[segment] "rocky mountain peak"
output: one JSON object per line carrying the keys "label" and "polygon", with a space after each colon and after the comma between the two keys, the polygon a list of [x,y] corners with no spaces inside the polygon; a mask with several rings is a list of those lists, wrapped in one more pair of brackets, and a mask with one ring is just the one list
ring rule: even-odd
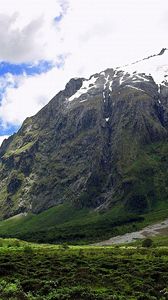
{"label": "rocky mountain peak", "polygon": [[86,94],[93,95],[96,93],[102,92],[105,96],[105,91],[109,90],[109,94],[114,90],[119,89],[120,87],[124,88],[129,87],[143,92],[147,92],[146,88],[148,89],[150,84],[154,96],[155,96],[162,91],[165,94],[167,90],[168,82],[167,83],[168,71],[168,55],[167,48],[162,48],[162,50],[157,54],[152,55],[128,65],[122,66],[115,69],[110,68],[101,72],[97,74],[92,75],[89,79],[71,79],[66,88],[71,84],[77,83],[74,90],[71,89],[71,93],[67,95],[68,102],[71,102],[76,99],[79,99],[81,103],[86,101],[85,96]]}
{"label": "rocky mountain peak", "polygon": [[[100,210],[106,209],[120,203],[127,209],[138,211],[148,210],[162,196],[158,186],[159,178],[165,178],[167,170],[163,160],[167,162],[165,154],[168,135],[168,85],[167,81],[168,67],[166,63],[168,52],[164,47],[159,53],[132,64],[114,69],[110,68],[93,75],[89,79],[79,78],[73,78],[67,84],[64,90],[60,92],[38,113],[34,116],[26,119],[18,133],[3,143],[0,149],[0,196],[1,218],[6,218],[21,212],[39,212],[61,203],[71,202],[76,208],[83,207]],[[166,183],[163,179],[162,190],[164,194],[163,198],[167,197]]]}

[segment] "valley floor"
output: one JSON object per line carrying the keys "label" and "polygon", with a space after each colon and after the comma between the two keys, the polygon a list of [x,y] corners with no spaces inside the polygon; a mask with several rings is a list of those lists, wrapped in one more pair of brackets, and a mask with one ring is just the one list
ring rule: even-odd
{"label": "valley floor", "polygon": [[168,299],[168,247],[145,248],[139,247],[118,247],[70,246],[64,244],[60,246],[42,245],[32,244],[12,239],[1,240],[0,255],[0,299],[7,300],[126,300],[146,300],[150,299],[155,300],[159,299],[164,300]]}

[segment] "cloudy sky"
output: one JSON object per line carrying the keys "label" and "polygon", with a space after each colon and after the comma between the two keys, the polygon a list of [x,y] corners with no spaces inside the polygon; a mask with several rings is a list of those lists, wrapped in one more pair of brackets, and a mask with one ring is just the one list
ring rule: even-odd
{"label": "cloudy sky", "polygon": [[168,31],[168,0],[162,0],[1,0],[0,7],[0,141],[18,130],[25,118],[34,114],[47,103],[59,90],[64,88],[67,81],[73,77],[85,77],[110,67],[119,66],[158,52],[164,47],[167,47]]}

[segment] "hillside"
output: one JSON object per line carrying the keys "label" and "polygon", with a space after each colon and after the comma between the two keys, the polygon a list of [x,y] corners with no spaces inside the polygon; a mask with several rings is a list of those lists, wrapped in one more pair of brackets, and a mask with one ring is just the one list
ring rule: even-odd
{"label": "hillside", "polygon": [[[110,215],[109,219],[112,225],[116,221],[122,224],[133,217],[133,222],[142,214],[147,214],[161,208],[168,208],[168,84],[167,80],[168,68],[165,62],[168,55],[165,48],[160,53],[149,57],[130,65],[115,69],[108,69],[98,74],[92,75],[89,79],[75,78],[70,80],[63,91],[59,92],[45,107],[34,116],[26,119],[19,131],[8,139],[4,141],[0,149],[0,216],[1,220],[20,214],[27,216],[47,213],[48,209],[59,209],[59,205],[65,209],[70,206],[69,214],[67,209],[65,221],[67,222],[67,217],[73,221],[74,214],[80,215],[84,210],[85,218],[90,225],[92,216],[97,214],[103,229],[106,213]],[[61,220],[59,222],[54,216],[50,225],[58,225]],[[16,235],[14,229],[12,234]]]}

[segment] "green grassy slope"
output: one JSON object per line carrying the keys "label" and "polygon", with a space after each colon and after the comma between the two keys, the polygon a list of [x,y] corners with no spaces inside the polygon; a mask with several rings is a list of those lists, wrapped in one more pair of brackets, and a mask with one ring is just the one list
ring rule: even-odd
{"label": "green grassy slope", "polygon": [[[98,213],[88,209],[83,209],[75,210],[74,207],[68,204],[64,204],[56,207],[51,208],[37,215],[30,214],[26,216],[22,216],[14,217],[4,221],[0,221],[0,236],[13,236],[33,241],[44,242],[60,242],[65,241],[78,243],[82,242],[87,242],[101,239],[103,235],[109,236],[113,234],[117,234],[119,226],[128,223],[131,227],[135,220],[141,220],[140,218],[130,214],[124,215],[122,208],[118,206],[112,210],[103,214]],[[115,217],[116,215],[119,219]]]}
{"label": "green grassy slope", "polygon": [[37,215],[30,214],[26,216],[21,216],[13,217],[7,220],[0,222],[0,237],[15,237],[31,241],[57,243],[61,243],[65,241],[75,244],[85,244],[106,239],[116,235],[138,230],[148,225],[164,219],[168,216],[168,207],[159,206],[149,213],[139,215],[127,213],[123,207],[119,205],[108,211],[103,213],[100,213],[87,209],[74,210],[74,207],[67,204],[63,204],[56,207],[51,208]]}

